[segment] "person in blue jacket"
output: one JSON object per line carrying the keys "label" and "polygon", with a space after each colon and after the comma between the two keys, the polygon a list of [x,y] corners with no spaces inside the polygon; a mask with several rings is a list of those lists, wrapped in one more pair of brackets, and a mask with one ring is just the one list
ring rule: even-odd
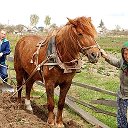
{"label": "person in blue jacket", "polygon": [[1,30],[0,33],[0,77],[4,80],[2,81],[7,82],[8,75],[7,70],[6,60],[6,56],[10,54],[11,50],[10,49],[10,43],[6,38],[6,31],[5,30]]}

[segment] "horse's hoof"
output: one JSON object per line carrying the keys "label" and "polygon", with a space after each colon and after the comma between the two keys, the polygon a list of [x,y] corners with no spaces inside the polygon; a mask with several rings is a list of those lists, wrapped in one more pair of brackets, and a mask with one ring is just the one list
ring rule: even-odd
{"label": "horse's hoof", "polygon": [[32,112],[33,112],[33,110],[31,106],[32,105],[24,105],[26,106],[26,110]]}
{"label": "horse's hoof", "polygon": [[27,113],[32,114],[33,114],[33,110],[30,110],[26,109]]}
{"label": "horse's hoof", "polygon": [[55,124],[55,117],[54,113],[51,112],[51,114],[50,112],[47,120],[47,123],[52,126],[56,125]]}
{"label": "horse's hoof", "polygon": [[33,110],[31,106],[26,106],[26,111],[31,114],[33,114]]}
{"label": "horse's hoof", "polygon": [[57,126],[55,127],[60,128],[65,128],[64,124],[62,123],[60,123],[55,125]]}
{"label": "horse's hoof", "polygon": [[31,111],[33,111],[32,107],[26,106],[26,110]]}
{"label": "horse's hoof", "polygon": [[51,126],[54,126],[56,124],[53,122],[49,123],[47,120],[47,124]]}

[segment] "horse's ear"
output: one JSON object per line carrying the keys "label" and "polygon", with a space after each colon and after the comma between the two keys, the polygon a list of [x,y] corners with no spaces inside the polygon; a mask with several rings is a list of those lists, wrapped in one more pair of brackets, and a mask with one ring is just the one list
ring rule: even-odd
{"label": "horse's ear", "polygon": [[69,18],[67,18],[69,22],[75,26],[77,26],[76,22],[73,20]]}
{"label": "horse's ear", "polygon": [[88,19],[91,23],[91,17],[88,17]]}

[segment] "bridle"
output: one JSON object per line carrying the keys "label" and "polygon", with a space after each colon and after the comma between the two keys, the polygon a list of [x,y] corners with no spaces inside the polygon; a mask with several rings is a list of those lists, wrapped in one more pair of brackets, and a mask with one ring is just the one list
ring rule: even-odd
{"label": "bridle", "polygon": [[80,52],[84,54],[85,55],[87,55],[87,51],[92,48],[96,48],[100,49],[100,48],[97,42],[94,40],[96,43],[97,44],[86,47],[81,45],[80,43],[81,42],[77,40],[77,45],[79,46],[80,50]]}

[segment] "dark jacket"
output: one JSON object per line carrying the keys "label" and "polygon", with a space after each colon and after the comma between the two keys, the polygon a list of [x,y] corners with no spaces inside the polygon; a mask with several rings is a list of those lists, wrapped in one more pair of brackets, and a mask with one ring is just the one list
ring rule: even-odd
{"label": "dark jacket", "polygon": [[7,39],[3,39],[2,42],[0,50],[0,52],[4,53],[3,54],[1,58],[0,56],[0,64],[5,64],[6,58],[6,56],[10,54],[11,50],[10,49],[10,44],[8,40]]}

